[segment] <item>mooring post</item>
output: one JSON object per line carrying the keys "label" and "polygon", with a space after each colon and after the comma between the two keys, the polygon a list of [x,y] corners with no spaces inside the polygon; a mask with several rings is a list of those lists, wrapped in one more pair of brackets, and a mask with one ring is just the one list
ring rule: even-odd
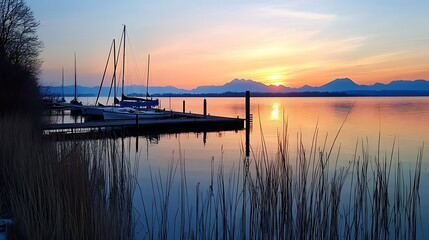
{"label": "mooring post", "polygon": [[138,152],[138,147],[139,131],[139,122],[138,115],[136,112],[136,152]]}
{"label": "mooring post", "polygon": [[251,122],[250,115],[251,117],[250,110],[250,91],[246,91],[245,101],[246,117],[246,157],[249,157],[250,153],[250,120]]}
{"label": "mooring post", "polygon": [[205,118],[207,115],[207,101],[205,98],[203,101],[203,114]]}
{"label": "mooring post", "polygon": [[[243,189],[247,189],[247,182],[249,170],[249,166],[250,146],[250,124],[251,120],[250,107],[250,91],[246,91],[245,98],[245,103],[246,125],[246,149],[245,151],[246,157],[244,160],[244,165],[243,169],[244,173],[243,182]],[[247,231],[246,230],[246,211],[244,206],[246,205],[245,200],[246,199],[247,199],[246,195],[246,191],[244,191],[243,194],[243,213],[242,224],[243,228],[242,233],[245,240]]]}
{"label": "mooring post", "polygon": [[183,113],[185,113],[185,100],[183,100]]}
{"label": "mooring post", "polygon": [[206,146],[207,136],[207,131],[204,131],[203,134],[203,142],[204,146]]}
{"label": "mooring post", "polygon": [[136,114],[136,122],[137,134],[139,130],[139,123],[138,114]]}

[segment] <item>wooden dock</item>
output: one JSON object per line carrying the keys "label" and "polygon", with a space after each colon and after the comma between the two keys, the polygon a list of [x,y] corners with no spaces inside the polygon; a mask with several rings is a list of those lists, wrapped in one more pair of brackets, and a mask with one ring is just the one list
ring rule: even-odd
{"label": "wooden dock", "polygon": [[[44,135],[49,138],[52,137],[57,139],[95,138],[110,136],[117,137],[149,135],[158,135],[164,133],[200,132],[204,133],[216,131],[235,131],[244,129],[244,124],[246,121],[246,142],[249,142],[249,132],[251,119],[250,108],[250,92],[246,90],[245,106],[246,104],[246,118],[244,119],[237,117],[236,118],[216,116],[210,116],[207,112],[207,99],[203,100],[203,114],[186,113],[185,109],[185,101],[183,101],[183,108],[182,112],[173,111],[169,111],[170,115],[168,118],[156,119],[139,119],[136,115],[136,119],[126,120],[91,120],[78,123],[60,123],[46,124],[44,127]],[[64,106],[60,109],[46,109],[51,113],[57,111],[62,111],[62,117],[65,111],[70,111],[70,114],[78,114],[74,116],[78,116],[82,113],[79,106],[69,105],[71,106]],[[248,145],[246,151],[246,156],[250,155]]]}
{"label": "wooden dock", "polygon": [[77,133],[82,132],[104,132],[124,130],[141,133],[163,133],[196,132],[221,131],[232,130],[240,130],[244,128],[244,119],[238,118],[232,118],[197,114],[176,112],[172,112],[171,118],[159,119],[113,120],[101,120],[78,123],[64,123],[46,124],[44,127],[44,135],[57,134]]}

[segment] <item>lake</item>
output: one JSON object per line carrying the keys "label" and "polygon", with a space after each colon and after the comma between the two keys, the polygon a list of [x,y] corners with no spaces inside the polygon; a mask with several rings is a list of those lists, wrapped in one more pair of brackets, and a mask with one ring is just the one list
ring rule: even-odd
{"label": "lake", "polygon": [[[355,154],[359,156],[363,154],[362,145],[369,156],[391,159],[391,154],[394,164],[399,159],[405,172],[405,182],[409,173],[414,170],[419,148],[429,142],[429,97],[368,97],[308,98],[304,97],[288,98],[273,98],[251,98],[251,109],[253,120],[250,130],[251,159],[255,160],[263,152],[273,159],[278,151],[279,138],[287,135],[289,146],[288,151],[292,160],[296,162],[299,142],[309,153],[313,144],[318,151],[333,149],[331,160],[338,160],[336,166],[346,166],[352,161]],[[139,216],[136,230],[138,235],[144,235],[142,218],[143,206],[141,194],[149,199],[160,194],[152,188],[166,187],[169,169],[175,166],[175,177],[172,181],[172,186],[179,186],[183,180],[178,162],[183,159],[188,191],[187,199],[191,203],[195,202],[195,189],[197,185],[200,191],[205,191],[210,188],[212,168],[216,171],[221,163],[227,173],[232,169],[238,170],[244,156],[245,130],[219,132],[166,134],[138,137],[138,151],[135,151],[136,137],[125,138],[127,146],[132,149],[129,158],[138,160],[138,178],[139,188],[135,197],[135,206]],[[420,193],[421,224],[418,219],[418,238],[422,239],[429,236],[421,227],[429,223],[429,150],[427,146],[423,150]],[[207,108],[210,115],[245,118],[244,98],[207,98]],[[176,98],[160,98],[161,108],[182,111],[182,105],[185,100],[187,112],[203,113],[203,98]],[[179,187],[171,187],[171,218],[175,216],[180,194]],[[93,103],[94,98],[82,98],[83,103]],[[146,200],[146,208],[150,201],[153,208],[154,201]],[[343,191],[348,192],[346,186]],[[154,216],[154,212],[148,215]]]}

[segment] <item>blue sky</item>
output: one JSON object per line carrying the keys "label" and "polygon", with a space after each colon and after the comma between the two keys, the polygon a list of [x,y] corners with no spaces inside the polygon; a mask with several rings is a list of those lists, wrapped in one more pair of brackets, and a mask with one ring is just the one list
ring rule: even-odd
{"label": "blue sky", "polygon": [[340,77],[348,77],[361,84],[371,84],[377,82],[387,82],[397,79],[429,79],[429,35],[428,20],[429,1],[378,1],[340,1],[336,0],[320,1],[297,0],[293,1],[110,1],[32,0],[27,2],[40,24],[38,33],[45,46],[42,54],[43,64],[41,78],[42,84],[55,85],[61,84],[61,67],[65,68],[67,85],[73,82],[73,53],[77,53],[78,84],[90,86],[99,86],[112,38],[119,40],[123,24],[127,25],[127,53],[126,84],[145,84],[147,54],[151,53],[151,85],[163,86],[170,85],[189,89],[201,85],[220,85],[235,78],[251,79],[269,84],[282,84],[286,86],[319,85]]}

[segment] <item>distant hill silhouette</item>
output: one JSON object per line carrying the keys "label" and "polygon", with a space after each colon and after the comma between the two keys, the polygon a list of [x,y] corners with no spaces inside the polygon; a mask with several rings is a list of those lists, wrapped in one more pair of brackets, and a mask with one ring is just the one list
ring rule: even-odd
{"label": "distant hill silhouette", "polygon": [[416,80],[412,81],[406,80],[398,80],[388,83],[390,84],[376,83],[371,86],[371,90],[408,90],[412,91],[419,90],[429,90],[429,81],[425,80]]}
{"label": "distant hill silhouette", "polygon": [[292,89],[287,87],[281,86],[276,86],[270,85],[268,86],[262,83],[251,80],[237,79],[232,80],[232,81],[225,84],[221,86],[200,86],[190,91],[193,93],[199,94],[204,93],[214,93],[237,92],[242,92],[246,91],[257,92],[287,92]]}
{"label": "distant hill silhouette", "polygon": [[332,81],[322,86],[317,88],[317,91],[321,91],[332,92],[341,91],[360,90],[367,90],[367,86],[363,85],[359,85],[352,81],[351,79],[347,78],[340,78]]}
{"label": "distant hill silhouette", "polygon": [[[363,85],[357,84],[348,78],[339,78],[320,86],[311,86],[305,85],[299,88],[293,88],[282,86],[266,85],[257,81],[241,79],[235,79],[221,86],[200,86],[191,90],[182,89],[171,86],[160,87],[160,86],[149,87],[149,94],[154,95],[172,94],[177,95],[184,94],[188,95],[197,94],[218,94],[250,91],[256,93],[282,94],[287,93],[320,92],[333,93],[337,92],[350,93],[354,95],[407,95],[408,92],[412,95],[418,95],[423,91],[429,91],[429,81],[425,80],[396,80],[386,84],[380,83],[376,83],[372,85]],[[129,95],[145,95],[147,87],[139,85],[134,85],[125,87],[125,92]],[[99,87],[90,87],[78,86],[78,96],[96,96],[98,92]],[[47,93],[61,95],[61,86],[42,86],[41,89],[42,94]],[[74,96],[74,86],[64,86],[65,96]],[[109,87],[102,87],[101,96],[107,96],[109,91]],[[121,93],[120,87],[117,93]]]}

